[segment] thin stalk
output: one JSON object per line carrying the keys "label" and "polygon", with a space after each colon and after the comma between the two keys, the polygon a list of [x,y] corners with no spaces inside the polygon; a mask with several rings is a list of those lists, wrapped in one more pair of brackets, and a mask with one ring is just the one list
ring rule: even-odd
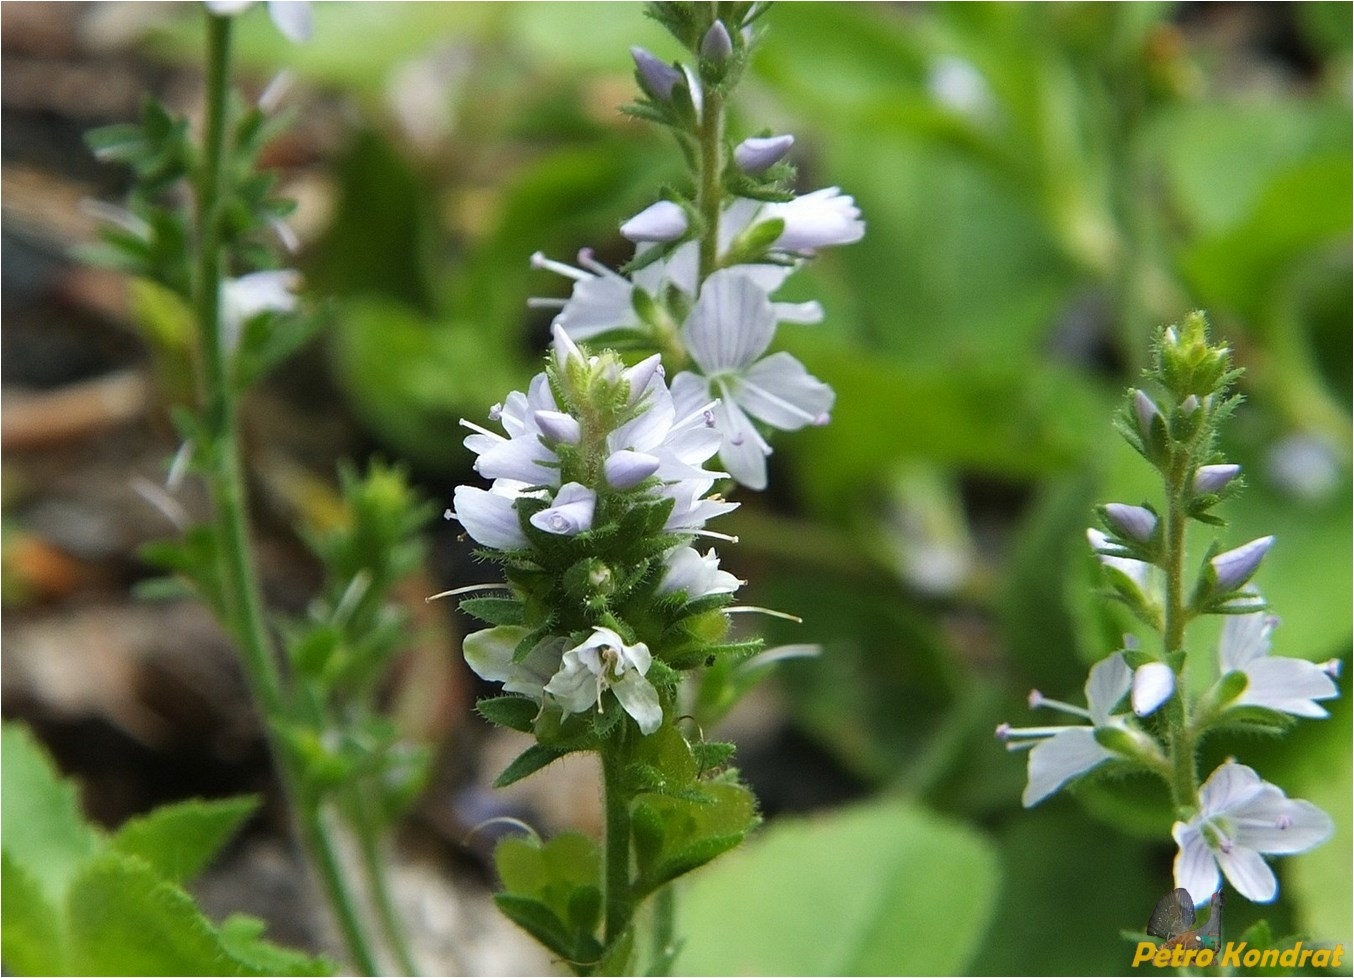
{"label": "thin stalk", "polygon": [[359,784],[351,792],[352,825],[356,835],[370,899],[375,910],[388,948],[394,956],[402,974],[415,977],[419,972],[412,955],[407,935],[401,920],[395,909],[379,844],[379,834],[369,795]]}
{"label": "thin stalk", "polygon": [[654,897],[652,926],[651,963],[648,973],[651,976],[664,976],[669,975],[675,954],[676,883],[668,883],[659,889]]}
{"label": "thin stalk", "polygon": [[699,125],[700,171],[698,175],[697,205],[705,227],[699,243],[699,284],[718,268],[718,240],[723,201],[723,173],[724,105],[722,95],[712,88],[703,92],[703,107]]}
{"label": "thin stalk", "polygon": [[605,894],[605,943],[609,948],[629,927],[634,911],[634,900],[630,877],[630,799],[625,782],[624,731],[623,726],[620,735],[607,744],[601,754],[606,825],[604,864]]}
{"label": "thin stalk", "polygon": [[303,841],[320,876],[328,900],[353,960],[367,974],[378,973],[318,805],[298,788],[301,779],[288,752],[277,744],[271,730],[286,718],[287,700],[267,628],[250,546],[245,488],[238,447],[237,404],[231,379],[229,354],[223,347],[219,299],[222,275],[222,192],[225,181],[227,110],[232,18],[207,14],[208,32],[206,112],[204,122],[203,155],[196,185],[196,260],[195,302],[203,343],[201,377],[204,407],[203,424],[210,440],[208,481],[215,509],[214,525],[222,596],[227,623],[241,648],[246,676],[265,719],[274,758],[287,793],[295,803]]}

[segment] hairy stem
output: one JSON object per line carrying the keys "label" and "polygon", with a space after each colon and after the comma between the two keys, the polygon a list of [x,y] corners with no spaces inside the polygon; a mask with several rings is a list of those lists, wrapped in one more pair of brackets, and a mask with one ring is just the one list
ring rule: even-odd
{"label": "hairy stem", "polygon": [[[1163,651],[1167,656],[1183,651],[1187,615],[1183,598],[1186,518],[1184,508],[1185,483],[1188,472],[1188,453],[1178,449],[1174,454],[1166,478],[1167,506],[1165,534],[1166,546],[1166,590],[1164,616]],[[1173,804],[1178,812],[1196,806],[1198,787],[1194,739],[1189,727],[1187,696],[1183,681],[1177,680],[1175,694],[1170,701],[1168,752],[1171,775],[1169,781]]]}
{"label": "hairy stem", "polygon": [[605,894],[605,943],[609,947],[622,936],[630,925],[634,910],[634,900],[630,877],[630,795],[625,774],[625,729],[623,724],[617,736],[604,746],[601,756],[606,824],[604,864]]}
{"label": "hairy stem", "polygon": [[723,168],[724,110],[723,95],[711,88],[705,90],[702,113],[699,126],[700,170],[698,175],[697,204],[704,226],[699,245],[699,282],[703,283],[718,267],[719,228],[723,201]]}
{"label": "hairy stem", "polygon": [[200,376],[209,467],[208,480],[215,511],[215,531],[222,603],[228,627],[241,648],[246,676],[265,719],[273,755],[285,788],[297,807],[301,835],[354,962],[367,974],[378,973],[317,801],[299,789],[301,775],[289,752],[276,741],[272,731],[286,719],[288,704],[267,627],[255,569],[251,559],[246,495],[239,453],[237,406],[230,366],[230,354],[223,341],[220,301],[223,266],[222,213],[227,156],[226,141],[232,18],[208,14],[207,87],[202,159],[196,182],[196,233],[195,304],[203,344]]}

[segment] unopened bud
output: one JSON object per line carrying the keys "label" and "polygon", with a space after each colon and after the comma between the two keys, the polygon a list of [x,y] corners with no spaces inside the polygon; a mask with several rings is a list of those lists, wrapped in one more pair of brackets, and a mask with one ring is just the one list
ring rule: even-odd
{"label": "unopened bud", "polygon": [[1149,510],[1144,507],[1110,502],[1103,507],[1106,518],[1113,527],[1124,536],[1140,543],[1147,543],[1151,541],[1157,525],[1157,517]]}
{"label": "unopened bud", "polygon": [[720,20],[716,20],[703,37],[700,48],[701,56],[717,63],[723,63],[733,54],[733,43],[728,31]]}
{"label": "unopened bud", "polygon": [[606,480],[611,487],[620,490],[630,489],[639,484],[654,474],[661,464],[658,458],[649,454],[626,450],[619,450],[608,456],[603,467]]}
{"label": "unopened bud", "polygon": [[578,420],[566,413],[546,410],[537,410],[533,415],[535,422],[545,436],[554,442],[575,445],[581,440],[581,428]]}
{"label": "unopened bud", "polygon": [[1139,430],[1145,439],[1151,436],[1153,420],[1161,417],[1160,412],[1153,400],[1144,392],[1140,389],[1134,391],[1134,407],[1139,425]]}
{"label": "unopened bud", "polygon": [[794,136],[789,134],[767,137],[750,137],[742,141],[734,150],[734,159],[739,168],[750,175],[758,175],[782,159],[794,144]]}
{"label": "unopened bud", "polygon": [[1274,536],[1267,536],[1252,541],[1232,550],[1224,552],[1211,559],[1210,565],[1214,578],[1214,586],[1217,591],[1223,592],[1235,590],[1248,581],[1257,571],[1263,558],[1274,542]]}
{"label": "unopened bud", "polygon": [[620,228],[621,234],[629,240],[636,243],[651,242],[665,243],[677,240],[687,233],[688,221],[686,213],[682,207],[670,201],[658,201],[624,223]]}
{"label": "unopened bud", "polygon": [[1174,671],[1163,662],[1151,662],[1140,667],[1134,672],[1132,684],[1131,703],[1134,713],[1140,717],[1150,715],[1169,699],[1174,692],[1176,679]]}
{"label": "unopened bud", "polygon": [[1198,495],[1216,493],[1220,491],[1238,475],[1241,467],[1235,464],[1216,464],[1202,466],[1196,470],[1193,482],[1193,492]]}
{"label": "unopened bud", "polygon": [[635,46],[630,49],[639,75],[641,84],[647,94],[661,101],[670,101],[674,86],[683,80],[682,73],[663,61],[643,47]]}

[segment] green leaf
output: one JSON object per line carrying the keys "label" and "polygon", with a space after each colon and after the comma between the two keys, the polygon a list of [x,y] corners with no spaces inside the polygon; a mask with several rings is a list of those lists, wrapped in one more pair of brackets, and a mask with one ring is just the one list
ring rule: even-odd
{"label": "green leaf", "polygon": [[61,923],[53,906],[42,891],[37,879],[3,852],[0,856],[0,955],[9,974],[69,974],[64,955],[66,945]]}
{"label": "green leaf", "polygon": [[531,731],[540,708],[536,702],[523,696],[513,695],[481,698],[476,705],[477,712],[491,723],[526,733]]}
{"label": "green leaf", "polygon": [[595,962],[602,950],[594,935],[602,915],[601,854],[596,842],[580,833],[562,833],[543,845],[533,838],[509,837],[495,848],[494,859],[506,891],[494,898],[505,913],[554,952],[573,962]]}
{"label": "green leaf", "polygon": [[112,846],[120,852],[142,858],[167,880],[182,883],[197,875],[257,808],[260,801],[255,797],[240,797],[214,801],[192,800],[161,807],[144,816],[131,819],[123,825],[111,839]]}
{"label": "green leaf", "polygon": [[494,782],[494,787],[503,788],[524,778],[571,752],[574,748],[563,748],[537,744],[530,747],[510,763]]}
{"label": "green leaf", "polygon": [[678,974],[794,974],[798,975],[947,974],[960,973],[972,958],[992,916],[999,884],[998,860],[988,842],[972,830],[895,800],[840,811],[824,818],[779,820],[754,842],[693,879],[682,897],[678,932],[694,935],[724,934],[735,920],[737,940],[691,940],[677,959]]}
{"label": "green leaf", "polygon": [[645,893],[702,865],[738,845],[759,820],[755,798],[743,785],[728,783],[700,785],[701,799],[654,793],[641,793],[635,800],[632,816],[636,862],[639,868],[638,892]]}
{"label": "green leaf", "polygon": [[5,852],[13,862],[27,872],[53,906],[62,905],[69,882],[79,872],[80,865],[100,848],[101,841],[97,833],[82,820],[76,786],[60,779],[52,763],[29,731],[18,724],[5,724],[0,735],[0,752],[4,764],[0,768],[0,795],[5,800],[0,816],[0,834]]}
{"label": "green leaf", "polygon": [[520,626],[524,624],[523,607],[521,602],[515,599],[499,598],[469,598],[460,602],[460,610],[492,625]]}
{"label": "green leaf", "polygon": [[72,974],[98,975],[244,975],[252,972],[227,954],[210,925],[183,890],[159,878],[149,864],[135,857],[109,852],[89,862],[72,883],[67,906]]}
{"label": "green leaf", "polygon": [[509,893],[501,893],[494,896],[495,903],[506,916],[525,930],[549,950],[568,961],[576,961],[572,932],[547,906],[539,901]]}
{"label": "green leaf", "polygon": [[219,936],[222,944],[231,957],[245,965],[253,973],[275,976],[318,976],[334,974],[338,968],[324,957],[312,957],[303,953],[280,947],[263,939],[266,925],[263,921],[243,914],[233,914],[220,925]]}

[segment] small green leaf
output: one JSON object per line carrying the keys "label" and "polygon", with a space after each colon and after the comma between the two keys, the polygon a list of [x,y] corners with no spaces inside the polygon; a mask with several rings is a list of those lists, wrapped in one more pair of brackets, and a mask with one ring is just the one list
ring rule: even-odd
{"label": "small green leaf", "polygon": [[334,974],[337,970],[334,963],[322,957],[314,957],[276,945],[263,939],[266,924],[259,919],[241,914],[232,914],[219,927],[219,937],[228,954],[254,973],[273,976],[321,976]]}
{"label": "small green leaf", "polygon": [[502,893],[494,895],[494,901],[506,916],[525,930],[551,951],[568,961],[576,961],[572,935],[567,926],[544,904],[539,901],[509,893]]}
{"label": "small green leaf", "polygon": [[64,958],[65,941],[60,920],[35,877],[11,859],[8,852],[0,853],[0,955],[9,974],[70,974]]}
{"label": "small green leaf", "polygon": [[459,603],[461,610],[491,625],[500,626],[521,626],[524,622],[523,608],[521,603],[515,599],[499,598],[468,598]]}
{"label": "small green leaf", "polygon": [[97,852],[102,842],[96,832],[83,822],[75,785],[61,780],[51,762],[30,732],[19,724],[6,724],[0,734],[0,752],[3,762],[0,772],[0,794],[5,800],[0,814],[0,834],[5,852],[14,863],[28,872],[53,906],[59,906],[64,899],[68,885],[84,861]]}
{"label": "small green leaf", "polygon": [[495,787],[503,788],[524,778],[571,752],[573,748],[562,748],[537,744],[530,747],[509,764],[494,782]]}
{"label": "small green leaf", "polygon": [[167,880],[182,883],[197,875],[260,804],[255,796],[212,801],[192,800],[161,807],[148,814],[127,821],[111,839],[112,846],[120,852],[142,858]]}
{"label": "small green leaf", "polygon": [[488,721],[496,725],[524,732],[530,732],[540,708],[534,701],[522,696],[514,695],[481,698],[477,703],[476,710]]}
{"label": "small green leaf", "polygon": [[644,894],[702,865],[739,844],[759,820],[754,797],[744,786],[728,783],[700,785],[703,800],[652,793],[638,795],[632,817],[636,859],[641,874],[635,889]]}

